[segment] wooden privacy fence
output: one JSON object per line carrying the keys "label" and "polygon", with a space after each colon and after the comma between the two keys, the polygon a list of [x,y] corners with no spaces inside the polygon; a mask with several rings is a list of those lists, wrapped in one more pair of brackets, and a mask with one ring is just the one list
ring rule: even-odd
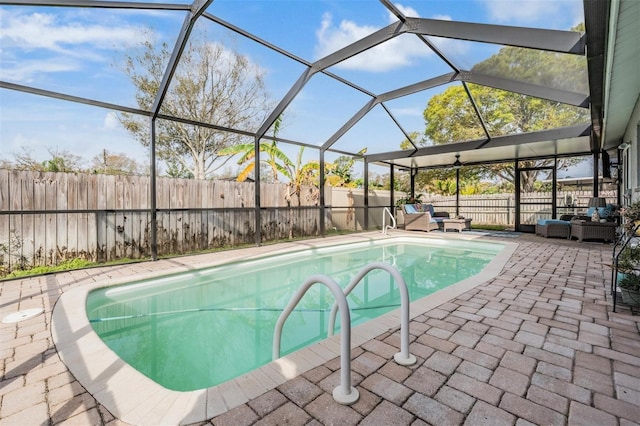
{"label": "wooden privacy fence", "polygon": [[[93,261],[107,261],[126,258],[136,259],[150,256],[151,215],[149,201],[150,179],[142,176],[121,176],[0,170],[0,275],[16,268],[28,268],[40,265],[54,265],[68,259],[81,258]],[[179,254],[255,243],[255,188],[253,182],[215,181],[157,178],[157,249],[159,255]],[[319,190],[314,187],[303,187],[298,194],[290,194],[292,188],[286,184],[260,183],[261,240],[266,241],[319,235],[321,212],[319,205]],[[324,227],[328,230],[359,230],[381,228],[383,209],[394,204],[389,191],[371,190],[366,199],[363,189],[327,187],[325,193]],[[460,196],[460,214],[472,218],[474,224],[514,225],[515,203],[513,194]],[[591,192],[575,192],[558,194],[558,206],[566,206],[569,194],[575,207],[564,207],[567,213],[585,209]],[[428,195],[422,199],[434,204],[437,210],[455,214],[455,197]],[[524,215],[530,218],[551,217],[550,209],[534,205]],[[524,196],[527,202],[548,202],[551,193],[535,193]],[[606,194],[608,202],[614,202],[616,193]],[[395,192],[395,200],[406,195],[401,192]]]}
{"label": "wooden privacy fence", "polygon": [[[68,259],[81,258],[93,261],[106,261],[125,258],[142,258],[150,256],[150,243],[149,178],[142,176],[120,176],[0,170],[0,268],[6,272],[16,268],[28,268],[40,265],[54,265]],[[158,178],[157,183],[157,242],[159,255],[178,254],[255,242],[255,184],[230,181],[203,181],[180,179]],[[292,188],[287,185],[262,183],[261,188],[261,234],[263,241],[295,237],[319,235],[318,189],[304,186],[299,193],[290,194]],[[330,193],[324,198],[330,201]]]}
{"label": "wooden privacy fence", "polygon": [[[475,224],[491,225],[514,226],[515,222],[515,196],[511,194],[482,194],[460,196],[459,203],[459,214],[468,218],[472,218]],[[521,194],[520,219],[522,224],[535,224],[538,219],[552,219],[551,203],[553,194],[549,192],[534,192]],[[586,211],[588,202],[592,195],[592,191],[558,191],[556,195],[556,203],[558,216],[564,214],[578,214]],[[456,212],[456,196],[428,195],[422,198],[435,206],[437,211],[447,211],[452,217]],[[615,204],[617,199],[616,191],[601,191],[598,196],[605,197],[608,203]]]}
{"label": "wooden privacy fence", "polygon": [[[515,205],[513,194],[485,194],[481,195],[472,195],[460,196],[459,205],[459,215],[473,219],[473,224],[501,225],[508,226],[514,224]],[[456,213],[456,196],[428,195],[422,199],[434,205],[436,211],[444,211],[449,213],[452,218]]]}

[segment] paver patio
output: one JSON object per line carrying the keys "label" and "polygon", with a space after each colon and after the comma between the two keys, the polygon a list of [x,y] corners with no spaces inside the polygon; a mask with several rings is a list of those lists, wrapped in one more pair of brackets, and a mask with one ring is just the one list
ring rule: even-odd
{"label": "paver patio", "polygon": [[[512,240],[520,245],[499,276],[434,309],[424,312],[411,321],[411,351],[418,359],[416,366],[400,366],[392,359],[399,347],[399,330],[391,330],[353,350],[352,384],[360,391],[360,400],[349,407],[335,403],[330,393],[339,382],[339,358],[334,359],[204,423],[218,425],[259,425],[302,424],[424,425],[428,424],[509,425],[547,424],[560,425],[640,425],[640,316],[620,304],[614,314],[609,294],[611,245],[524,236]],[[107,279],[117,280],[158,271],[193,268],[222,253],[126,265],[96,268],[0,283],[0,316],[30,308],[44,308],[44,314],[15,324],[1,324],[2,378],[0,382],[0,425],[98,424],[123,425],[79,384],[61,361],[52,342],[50,326],[53,306],[64,291],[76,286]]]}

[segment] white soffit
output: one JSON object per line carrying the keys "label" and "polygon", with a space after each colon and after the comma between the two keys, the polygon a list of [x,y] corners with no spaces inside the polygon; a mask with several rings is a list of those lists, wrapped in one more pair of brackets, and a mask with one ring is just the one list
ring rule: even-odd
{"label": "white soffit", "polygon": [[[612,17],[609,30],[610,34],[606,82],[605,117],[604,121],[606,125],[604,137],[605,148],[612,148],[617,146],[621,141],[635,105],[639,101],[640,91],[640,0],[621,0],[612,2]],[[617,13],[614,12],[617,6]]]}

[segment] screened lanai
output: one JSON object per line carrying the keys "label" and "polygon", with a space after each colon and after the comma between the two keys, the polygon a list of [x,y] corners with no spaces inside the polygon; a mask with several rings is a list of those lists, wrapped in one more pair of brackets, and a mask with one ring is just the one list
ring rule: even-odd
{"label": "screened lanai", "polygon": [[[422,194],[438,207],[482,221],[462,205],[436,204],[419,179],[435,171],[459,177],[477,166],[502,165],[515,176],[543,168],[546,218],[583,208],[588,200],[613,186],[613,200],[622,207],[640,199],[640,1],[636,0],[320,0],[100,1],[62,0],[0,0],[0,414],[0,424],[381,424],[524,424],[615,425],[640,424],[640,358],[638,309],[618,300],[612,244],[514,233],[379,231],[385,207],[392,211],[397,199]],[[353,329],[349,375],[337,349],[344,332],[219,385],[185,392],[166,389],[134,370],[94,333],[94,322],[112,328],[120,319],[151,333],[131,342],[116,337],[126,349],[146,348],[172,356],[197,329],[227,331],[223,338],[199,337],[191,354],[200,357],[208,343],[227,360],[245,358],[246,346],[234,353],[219,350],[224,341],[260,341],[252,331],[233,332],[232,320],[212,321],[206,292],[226,302],[244,291],[252,303],[237,306],[249,328],[269,325],[252,309],[259,294],[274,299],[274,315],[286,304],[287,293],[265,290],[265,281],[300,285],[275,256],[311,252],[316,269],[321,251],[339,248],[350,252],[334,262],[347,278],[346,258],[360,256],[351,244],[385,242],[396,238],[441,243],[441,252],[416,258],[440,258],[445,268],[438,274],[424,268],[416,273],[426,290],[433,275],[458,276],[459,260],[474,258],[468,243],[503,248],[498,259],[481,273],[412,303],[409,327],[398,326],[398,311]],[[109,317],[90,317],[88,296],[95,288],[116,295],[134,281],[147,288],[183,273],[189,277],[184,286],[164,285],[167,311],[134,289],[133,297],[154,311],[131,308]],[[261,275],[253,288],[232,272],[230,290],[199,291],[202,271],[230,264],[260,273],[248,259],[278,268],[278,280]],[[221,359],[206,355],[195,361],[177,356],[169,360],[182,377],[189,368],[204,377],[207,364]],[[359,392],[359,400],[347,406],[334,401],[336,386],[345,375]],[[184,295],[165,291],[168,286],[192,290],[197,308],[174,312]],[[408,327],[416,365],[400,365],[396,356],[405,339]],[[85,259],[92,264],[73,263],[7,279],[6,272]],[[180,322],[166,347],[150,346],[174,317]],[[566,186],[581,197],[577,204],[559,196]],[[398,292],[385,275],[381,291]],[[514,183],[505,197],[514,201],[519,185]],[[323,318],[329,309],[304,306]],[[529,224],[521,213],[508,224]],[[379,294],[372,284],[362,299]],[[382,261],[393,259],[382,245]]]}
{"label": "screened lanai", "polygon": [[[540,159],[589,158],[592,169],[594,197],[598,195],[598,174],[609,174],[612,165],[620,175],[614,181],[630,199],[637,184],[637,130],[631,123],[638,92],[636,64],[623,58],[638,53],[634,40],[636,5],[633,1],[518,2],[521,7],[507,7],[504,1],[433,2],[407,1],[279,2],[218,0],[174,3],[110,1],[0,1],[3,31],[1,79],[3,155],[8,156],[27,147],[36,156],[54,147],[89,156],[118,150],[145,163],[149,179],[135,206],[112,205],[105,209],[122,216],[106,216],[107,228],[127,230],[126,218],[139,213],[149,222],[144,235],[152,257],[157,257],[159,213],[175,210],[160,203],[157,176],[177,168],[184,176],[213,181],[224,174],[236,178],[251,161],[236,166],[244,154],[223,155],[224,148],[253,145],[252,164],[268,163],[277,154],[260,146],[270,143],[291,160],[288,173],[270,172],[268,167],[253,167],[253,190],[238,203],[218,211],[254,210],[240,221],[256,245],[264,241],[265,225],[282,206],[268,201],[262,181],[293,182],[305,164],[316,164],[318,188],[312,203],[298,209],[317,219],[313,233],[325,234],[327,211],[353,207],[368,210],[370,174],[389,176],[391,194],[374,215],[380,217],[382,206],[394,206],[393,177],[405,172],[412,177],[421,170],[508,162],[518,171],[528,161]],[[327,164],[334,164],[351,157],[362,179],[363,196],[349,206],[327,203]],[[8,235],[17,211],[32,210],[31,216],[56,211],[63,222],[75,212],[96,213],[85,205],[21,207],[15,198],[24,198],[9,187],[14,203],[3,211]],[[515,107],[498,112],[490,102],[500,99],[510,102],[517,96],[529,104],[544,103],[548,115],[531,125],[521,122]],[[425,111],[431,104],[449,107],[448,115],[427,117]],[[438,121],[457,121],[458,131],[446,133]],[[189,91],[189,84],[199,84],[209,92]],[[178,204],[177,209],[204,209],[209,207]],[[198,140],[183,146],[177,140]],[[618,149],[629,141],[632,150]],[[363,228],[371,227],[366,213]],[[498,60],[507,55],[511,64]],[[545,63],[543,74],[536,63]]]}

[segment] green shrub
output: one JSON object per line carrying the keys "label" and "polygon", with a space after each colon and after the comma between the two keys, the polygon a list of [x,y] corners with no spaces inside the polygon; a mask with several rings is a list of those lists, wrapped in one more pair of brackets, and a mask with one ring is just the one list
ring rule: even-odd
{"label": "green shrub", "polygon": [[640,291],[640,275],[633,273],[629,273],[624,275],[618,284],[620,288],[626,289],[632,291]]}
{"label": "green shrub", "polygon": [[620,254],[618,260],[618,271],[625,273],[630,273],[636,269],[640,269],[640,246],[634,246],[630,247],[626,247]]}
{"label": "green shrub", "polygon": [[629,205],[622,208],[620,213],[624,217],[630,222],[640,221],[640,200],[634,202]]}

